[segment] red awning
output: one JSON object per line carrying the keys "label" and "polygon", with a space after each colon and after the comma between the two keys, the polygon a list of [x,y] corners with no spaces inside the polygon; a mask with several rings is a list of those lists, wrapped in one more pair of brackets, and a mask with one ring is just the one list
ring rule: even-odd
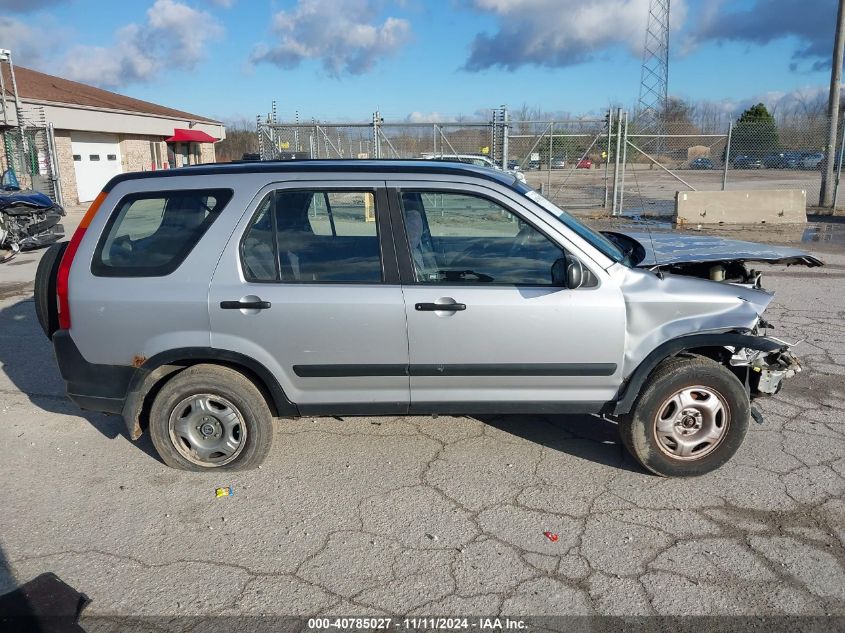
{"label": "red awning", "polygon": [[174,131],[174,135],[164,140],[168,143],[181,142],[212,143],[216,142],[220,139],[215,138],[204,132],[199,130],[183,129],[176,128]]}

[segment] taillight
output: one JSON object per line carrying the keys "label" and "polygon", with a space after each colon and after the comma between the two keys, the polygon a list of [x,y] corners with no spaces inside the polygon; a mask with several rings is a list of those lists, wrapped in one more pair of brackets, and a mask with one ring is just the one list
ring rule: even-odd
{"label": "taillight", "polygon": [[72,263],[86,230],[106,196],[106,192],[101,192],[93,202],[80,222],[69,243],[64,253],[57,272],[56,286],[59,329],[71,329],[71,319],[69,305],[69,287],[68,282]]}

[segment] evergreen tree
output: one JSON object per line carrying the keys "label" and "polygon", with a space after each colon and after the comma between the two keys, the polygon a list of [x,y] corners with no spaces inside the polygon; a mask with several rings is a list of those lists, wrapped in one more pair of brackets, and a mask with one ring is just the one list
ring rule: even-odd
{"label": "evergreen tree", "polygon": [[758,103],[743,112],[734,128],[731,146],[731,152],[733,156],[748,155],[756,157],[761,157],[780,150],[780,144],[777,125],[773,116],[762,103]]}

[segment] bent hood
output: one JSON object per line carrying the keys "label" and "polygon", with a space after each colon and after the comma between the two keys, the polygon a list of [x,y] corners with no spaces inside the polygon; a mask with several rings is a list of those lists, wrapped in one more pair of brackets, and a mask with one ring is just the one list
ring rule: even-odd
{"label": "bent hood", "polygon": [[656,265],[677,264],[743,262],[759,262],[802,265],[813,267],[825,265],[822,261],[802,250],[783,246],[762,244],[707,235],[693,235],[686,233],[649,233],[620,231],[602,233],[608,237],[623,244],[633,239],[643,250],[635,254],[636,267],[651,267]]}
{"label": "bent hood", "polygon": [[46,195],[40,192],[27,190],[25,191],[0,191],[0,211],[17,206],[21,206],[36,209],[49,209],[54,206],[54,202]]}

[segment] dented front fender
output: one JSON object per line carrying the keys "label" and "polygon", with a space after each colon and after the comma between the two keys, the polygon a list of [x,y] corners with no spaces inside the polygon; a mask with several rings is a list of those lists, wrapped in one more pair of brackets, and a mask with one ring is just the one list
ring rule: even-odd
{"label": "dented front fender", "polygon": [[669,341],[692,334],[751,331],[755,328],[760,316],[774,297],[766,291],[690,277],[674,275],[660,276],[652,272],[620,267],[618,280],[625,300],[626,318],[626,343],[623,361],[623,376],[628,377],[652,351]]}

